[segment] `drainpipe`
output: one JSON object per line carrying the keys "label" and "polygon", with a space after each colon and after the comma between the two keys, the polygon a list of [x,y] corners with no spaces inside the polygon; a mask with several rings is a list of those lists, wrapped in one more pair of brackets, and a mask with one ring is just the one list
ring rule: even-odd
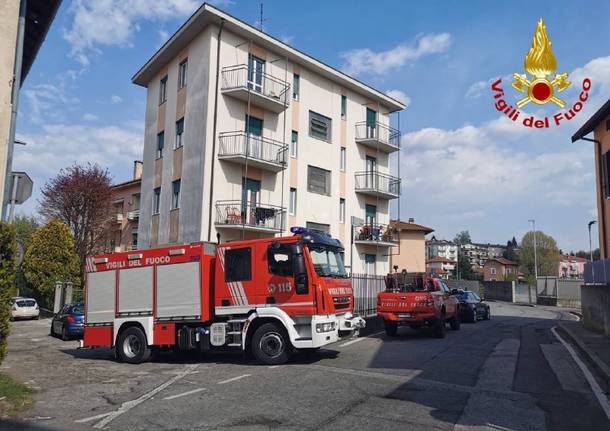
{"label": "drainpipe", "polygon": [[220,65],[220,56],[221,38],[225,20],[221,18],[217,39],[216,68],[215,99],[214,103],[213,126],[212,153],[211,161],[210,182],[209,205],[209,221],[208,226],[207,241],[211,242],[211,231],[213,211],[213,197],[215,154],[217,135],[218,100]]}
{"label": "drainpipe", "polygon": [[7,156],[5,178],[2,203],[2,218],[7,221],[7,211],[11,193],[12,163],[16,130],[16,124],[18,109],[19,94],[21,83],[22,63],[25,26],[25,18],[27,6],[27,0],[20,0],[20,6],[17,33],[15,56],[13,81],[12,85],[11,108],[11,115],[7,149]]}
{"label": "drainpipe", "polygon": [[600,252],[602,258],[607,258],[607,240],[606,213],[604,197],[601,193],[603,193],[602,175],[602,169],[601,162],[602,158],[601,147],[601,143],[599,140],[583,137],[579,139],[595,143],[596,155],[597,162],[599,163],[599,168],[598,172],[601,174],[597,176],[597,185],[600,192],[601,199],[600,210],[601,208],[600,227],[601,225],[602,240],[600,246]]}

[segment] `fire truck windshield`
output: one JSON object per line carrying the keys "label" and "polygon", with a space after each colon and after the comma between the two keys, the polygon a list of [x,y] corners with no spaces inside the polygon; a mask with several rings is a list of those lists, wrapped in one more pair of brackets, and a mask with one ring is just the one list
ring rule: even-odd
{"label": "fire truck windshield", "polygon": [[336,277],[347,278],[348,276],[344,266],[341,250],[335,247],[331,247],[316,245],[308,245],[309,249],[315,271],[317,275],[325,277]]}

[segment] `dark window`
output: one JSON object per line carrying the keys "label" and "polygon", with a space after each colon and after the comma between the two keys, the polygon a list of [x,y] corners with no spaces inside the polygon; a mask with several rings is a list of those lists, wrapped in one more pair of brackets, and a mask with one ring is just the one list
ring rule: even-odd
{"label": "dark window", "polygon": [[157,135],[157,144],[156,157],[159,158],[163,157],[164,141],[164,130]]}
{"label": "dark window", "polygon": [[179,208],[180,200],[181,180],[177,180],[172,182],[172,205],[171,209],[177,209]]}
{"label": "dark window", "polygon": [[299,100],[300,92],[300,77],[298,74],[294,74],[293,77],[293,99],[298,100]]}
{"label": "dark window", "polygon": [[178,89],[180,89],[186,86],[187,82],[187,66],[188,62],[189,61],[185,60],[184,61],[180,63],[179,67],[178,80]]}
{"label": "dark window", "polygon": [[319,139],[330,142],[331,138],[331,119],[315,112],[309,110],[309,135],[314,138]]}
{"label": "dark window", "polygon": [[166,100],[167,82],[167,75],[160,80],[159,95],[159,104],[163,104]]}
{"label": "dark window", "polygon": [[347,97],[344,95],[342,95],[341,98],[341,117],[342,119],[346,118],[347,108]]}
{"label": "dark window", "polygon": [[308,191],[319,194],[330,195],[330,171],[326,170],[316,167],[312,166],[308,166]]}
{"label": "dark window", "polygon": [[225,281],[228,282],[244,281],[251,280],[251,248],[241,248],[239,249],[227,249],[224,254],[225,256]]}
{"label": "dark window", "polygon": [[602,198],[610,198],[610,152],[606,152],[608,153],[603,154],[601,158],[602,180]]}
{"label": "dark window", "polygon": [[268,269],[270,274],[282,276],[293,276],[293,263],[292,254],[286,246],[281,245],[278,247],[272,245],[268,249]]}
{"label": "dark window", "polygon": [[161,188],[159,187],[160,188],[155,188],[153,194],[153,215],[155,214],[159,214],[160,208],[160,198]]}
{"label": "dark window", "polygon": [[184,121],[184,119],[182,118],[176,122],[176,136],[174,146],[174,150],[183,146]]}

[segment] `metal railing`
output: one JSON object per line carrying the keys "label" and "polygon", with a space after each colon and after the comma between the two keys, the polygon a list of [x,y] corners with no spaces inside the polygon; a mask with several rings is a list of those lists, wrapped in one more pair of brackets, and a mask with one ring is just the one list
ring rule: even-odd
{"label": "metal railing", "polygon": [[401,182],[399,178],[386,174],[380,173],[376,171],[355,172],[355,185],[356,191],[362,190],[363,191],[372,191],[396,195],[400,195],[400,186]]}
{"label": "metal railing", "polygon": [[219,157],[226,156],[241,156],[249,158],[285,166],[287,162],[287,156],[288,146],[278,141],[247,133],[243,131],[237,131],[235,132],[225,132],[220,134],[219,139],[220,146],[219,151]]}
{"label": "metal railing", "polygon": [[383,276],[360,274],[352,274],[351,278],[354,295],[354,313],[358,314],[363,317],[373,316],[376,315],[377,309],[377,294],[385,290],[385,282]]}
{"label": "metal railing", "polygon": [[285,208],[279,206],[235,200],[226,200],[224,201],[217,201],[216,206],[216,218],[215,222],[217,225],[238,226],[244,226],[281,231],[282,229],[285,217]]}
{"label": "metal railing", "polygon": [[396,148],[400,148],[400,134],[399,130],[393,128],[378,122],[373,124],[366,122],[362,122],[356,123],[356,141],[367,140],[376,140],[384,144],[392,146]]}
{"label": "metal railing", "polygon": [[379,242],[398,243],[398,233],[392,226],[380,224],[366,224],[361,226],[353,226],[353,235],[354,241],[364,241],[374,243]]}
{"label": "metal railing", "polygon": [[288,91],[291,86],[287,82],[263,72],[251,70],[244,64],[222,68],[222,90],[244,88],[263,95],[286,105],[290,104],[289,103]]}

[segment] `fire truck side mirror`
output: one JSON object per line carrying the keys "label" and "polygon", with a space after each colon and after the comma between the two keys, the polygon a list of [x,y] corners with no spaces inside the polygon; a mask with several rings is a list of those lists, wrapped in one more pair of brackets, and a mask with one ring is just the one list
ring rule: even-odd
{"label": "fire truck side mirror", "polygon": [[293,263],[293,267],[295,286],[295,290],[297,294],[308,294],[308,279],[307,272],[305,264],[305,260],[301,244],[296,244],[292,246]]}

